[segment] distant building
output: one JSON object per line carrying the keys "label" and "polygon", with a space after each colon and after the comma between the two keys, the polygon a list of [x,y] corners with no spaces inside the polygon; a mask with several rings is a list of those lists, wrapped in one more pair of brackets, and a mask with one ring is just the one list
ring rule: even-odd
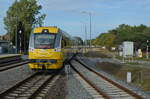
{"label": "distant building", "polygon": [[0,54],[9,53],[9,42],[5,40],[0,40]]}
{"label": "distant building", "polygon": [[0,40],[0,54],[6,54],[10,53],[8,54],[12,53],[16,53],[15,48],[14,50],[13,46],[9,41],[5,40]]}
{"label": "distant building", "polygon": [[3,40],[4,38],[1,34],[0,36],[0,40]]}
{"label": "distant building", "polygon": [[3,35],[0,35],[0,40],[4,40],[9,41],[10,39],[9,35],[7,34]]}
{"label": "distant building", "polygon": [[7,34],[3,35],[0,35],[0,54],[13,53],[15,53],[15,48],[14,50],[13,46],[10,41],[10,36]]}

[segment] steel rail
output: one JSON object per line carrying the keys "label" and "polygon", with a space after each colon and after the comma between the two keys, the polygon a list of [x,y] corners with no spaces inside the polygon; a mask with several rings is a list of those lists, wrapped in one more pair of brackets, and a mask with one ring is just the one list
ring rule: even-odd
{"label": "steel rail", "polygon": [[74,67],[70,61],[69,63],[71,67],[76,73],[80,75],[80,77],[84,79],[87,83],[99,93],[99,95],[101,95],[106,99],[111,99],[107,94],[95,86],[95,84],[94,84],[89,80],[82,74],[75,68]]}
{"label": "steel rail", "polygon": [[29,97],[29,99],[33,99],[39,94],[42,89],[48,85],[49,82],[50,84],[50,80],[51,82],[54,78],[54,76],[55,78],[57,74],[54,74],[46,80],[34,93]]}
{"label": "steel rail", "polygon": [[[59,74],[54,74],[46,76],[44,72],[42,76],[38,75],[37,71],[36,73],[32,75],[26,79],[20,82],[14,86],[0,94],[1,99],[14,98],[23,98],[23,97],[27,99],[32,99],[36,98],[39,93],[40,95],[41,90],[45,88],[50,82],[51,84],[51,81]],[[26,87],[27,88],[23,91],[20,92],[22,93],[16,93],[16,91],[20,89],[21,90],[25,85]],[[15,92],[16,96],[11,96],[11,94],[14,94]],[[27,92],[31,95],[27,95],[26,97],[26,92]],[[31,84],[26,84],[29,83]],[[47,95],[46,93],[45,96]],[[37,78],[38,76],[38,80]],[[36,82],[35,80],[36,78]],[[31,91],[32,89],[32,93]]]}
{"label": "steel rail", "polygon": [[37,72],[32,75],[28,77],[22,81],[21,81],[15,85],[5,91],[0,94],[0,97],[3,99],[4,99],[5,95],[6,96],[15,89],[22,85],[24,83],[36,76],[38,73]]}

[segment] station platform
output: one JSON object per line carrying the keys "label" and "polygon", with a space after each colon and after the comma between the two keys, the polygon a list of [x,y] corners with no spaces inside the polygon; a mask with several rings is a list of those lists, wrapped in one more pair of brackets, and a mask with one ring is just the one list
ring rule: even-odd
{"label": "station platform", "polygon": [[21,60],[22,58],[22,54],[0,54],[0,64],[3,63],[10,62],[8,61]]}
{"label": "station platform", "polygon": [[14,57],[18,56],[22,56],[22,54],[0,54],[0,59],[5,58]]}

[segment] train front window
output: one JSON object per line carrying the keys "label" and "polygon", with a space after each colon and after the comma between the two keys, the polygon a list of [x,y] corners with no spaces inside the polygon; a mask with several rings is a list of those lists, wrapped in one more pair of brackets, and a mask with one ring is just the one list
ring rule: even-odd
{"label": "train front window", "polygon": [[56,35],[54,34],[35,34],[35,38],[34,36],[35,42],[35,46],[33,46],[37,49],[50,49],[54,48],[55,38]]}

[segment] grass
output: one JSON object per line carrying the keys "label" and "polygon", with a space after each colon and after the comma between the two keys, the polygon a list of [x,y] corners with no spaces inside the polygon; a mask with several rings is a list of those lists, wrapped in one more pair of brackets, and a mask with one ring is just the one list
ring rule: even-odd
{"label": "grass", "polygon": [[93,49],[89,50],[85,53],[83,54],[87,57],[92,57],[99,58],[97,57],[106,58],[111,58],[112,56],[109,52],[108,50],[104,50],[100,48],[95,48],[97,49]]}
{"label": "grass", "polygon": [[130,66],[132,65],[122,65],[110,63],[104,62],[102,63],[97,63],[97,67],[96,65],[97,68],[105,71],[105,72],[109,72],[108,73],[113,75],[119,79],[126,81],[126,78],[127,72],[131,72],[132,74],[132,83],[141,88],[145,91],[150,91],[150,69],[147,68],[137,67],[134,65]]}
{"label": "grass", "polygon": [[[150,91],[150,68],[146,68],[143,66],[137,63],[133,63],[121,64],[117,64],[106,62],[99,63],[99,61],[96,66],[97,68],[109,73],[110,74],[115,76],[116,78],[126,81],[126,78],[127,72],[131,72],[132,74],[132,83],[137,86],[141,88],[145,91]],[[85,53],[85,56],[90,57],[99,58],[97,57],[104,58],[111,58],[113,57],[113,53],[106,50],[99,49],[97,50],[87,51],[89,52]],[[150,61],[150,57],[149,59],[146,59],[145,54],[143,58],[135,58],[134,56],[134,60],[139,60]],[[119,59],[122,60],[122,57],[118,56],[115,57]]]}
{"label": "grass", "polygon": [[98,51],[92,52],[94,51],[90,51],[86,53],[85,52],[84,56],[88,57],[92,57],[99,58],[97,57],[106,58],[111,58],[111,57]]}
{"label": "grass", "polygon": [[[148,61],[150,61],[150,55],[148,59],[146,58],[146,54],[143,54],[143,57],[139,58],[141,57],[135,57],[134,55],[133,60],[135,60]],[[123,58],[123,57],[116,55],[115,59],[116,58],[122,60]],[[129,58],[124,58],[127,59]]]}

